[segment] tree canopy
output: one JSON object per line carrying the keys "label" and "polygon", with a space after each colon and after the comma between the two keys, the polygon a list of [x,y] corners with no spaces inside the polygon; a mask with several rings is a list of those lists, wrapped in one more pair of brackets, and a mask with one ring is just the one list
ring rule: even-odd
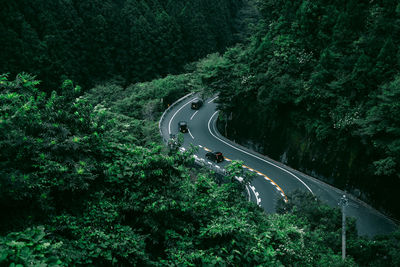
{"label": "tree canopy", "polygon": [[[157,120],[163,108],[159,95],[167,96],[196,76],[186,74],[134,85],[124,90],[116,84],[100,85],[82,96],[79,86],[67,79],[62,85],[62,94],[53,93],[47,96],[32,75],[21,73],[12,81],[5,74],[1,78],[0,102],[1,106],[0,121],[1,172],[0,177],[0,214],[7,214],[7,219],[0,220],[0,265],[32,265],[55,266],[84,265],[113,265],[122,266],[141,265],[266,265],[271,266],[294,265],[317,266],[327,264],[340,266],[364,265],[398,265],[399,238],[398,233],[373,240],[357,237],[354,220],[348,220],[348,258],[343,263],[340,256],[340,211],[331,209],[311,196],[299,192],[289,197],[289,203],[281,202],[277,209],[280,214],[268,215],[254,203],[248,202],[243,193],[243,185],[228,176],[223,183],[212,173],[195,165],[190,152],[170,151],[159,143],[159,136],[149,133],[156,130]],[[243,171],[240,163],[228,167],[231,176]],[[123,104],[128,102],[137,107],[126,110]]]}
{"label": "tree canopy", "polygon": [[21,72],[30,72],[43,81],[42,88],[51,91],[66,79],[71,79],[82,85],[85,90],[95,85],[112,79],[123,81],[125,85],[181,72],[185,64],[204,56],[211,52],[220,51],[237,40],[234,22],[236,14],[242,4],[242,0],[222,0],[217,2],[199,0],[177,1],[153,0],[140,1],[134,0],[111,0],[69,1],[55,0],[50,2],[45,0],[4,1],[0,13],[0,31],[4,34],[0,35],[0,73],[10,72],[13,76]]}
{"label": "tree canopy", "polygon": [[[235,266],[400,266],[400,232],[368,239],[357,235],[354,219],[347,219],[347,259],[342,261],[340,253],[341,213],[304,192],[294,192],[288,196],[288,203],[278,201],[275,214],[267,214],[243,195],[243,186],[232,177],[244,171],[238,161],[227,167],[229,174],[223,180],[214,173],[195,164],[190,151],[180,152],[175,146],[167,147],[161,143],[157,125],[158,119],[167,106],[188,92],[219,93],[220,121],[221,132],[238,140],[255,140],[262,144],[266,153],[278,158],[285,154],[289,163],[304,170],[315,171],[342,188],[362,187],[364,195],[397,212],[396,207],[385,204],[397,199],[398,178],[399,158],[399,75],[398,71],[399,19],[400,5],[394,1],[271,1],[144,0],[74,1],[17,0],[5,2],[0,11],[0,175],[0,266],[172,266],[224,265]],[[222,56],[216,53],[183,67],[185,63],[202,57],[212,51],[223,51],[227,45],[250,34],[235,33],[238,26],[236,12],[240,18],[259,19],[249,40],[230,49]],[[184,69],[190,72],[169,76]]]}
{"label": "tree canopy", "polygon": [[398,120],[400,63],[400,6],[397,1],[257,1],[261,19],[248,45],[239,45],[228,50],[202,79],[210,91],[219,92],[220,128],[225,135],[245,144],[249,140],[261,147],[260,152],[282,161],[293,167],[318,177],[350,192],[361,190],[362,198],[393,217],[400,218],[400,206],[395,204],[400,201],[397,191],[400,187],[400,155],[399,151],[400,125]]}

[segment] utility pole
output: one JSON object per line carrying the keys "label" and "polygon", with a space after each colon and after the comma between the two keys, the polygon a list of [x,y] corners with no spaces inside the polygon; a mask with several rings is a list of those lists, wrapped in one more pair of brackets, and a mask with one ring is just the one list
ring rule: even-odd
{"label": "utility pole", "polygon": [[342,259],[344,262],[346,255],[346,220],[345,209],[348,205],[348,200],[346,197],[346,195],[343,195],[340,200],[339,205],[341,206],[342,210]]}

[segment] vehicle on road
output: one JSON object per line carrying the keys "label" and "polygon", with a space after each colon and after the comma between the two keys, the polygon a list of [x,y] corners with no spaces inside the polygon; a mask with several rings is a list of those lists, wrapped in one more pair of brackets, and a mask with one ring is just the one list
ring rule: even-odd
{"label": "vehicle on road", "polygon": [[194,100],[191,104],[191,109],[197,110],[203,105],[203,101],[199,99]]}
{"label": "vehicle on road", "polygon": [[222,153],[220,152],[209,152],[207,153],[206,154],[206,158],[210,160],[218,163],[224,161],[224,158]]}
{"label": "vehicle on road", "polygon": [[183,133],[187,133],[188,131],[188,129],[187,122],[184,121],[180,121],[178,124],[179,128],[179,131]]}

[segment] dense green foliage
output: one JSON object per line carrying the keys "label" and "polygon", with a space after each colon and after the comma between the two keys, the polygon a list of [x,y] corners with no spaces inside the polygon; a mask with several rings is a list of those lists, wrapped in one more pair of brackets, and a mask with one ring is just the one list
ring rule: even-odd
{"label": "dense green foliage", "polygon": [[[278,215],[287,213],[295,216],[297,222],[303,222],[309,232],[308,239],[314,241],[309,243],[308,249],[317,251],[322,254],[317,266],[337,266],[338,262],[334,255],[331,255],[330,250],[337,251],[341,250],[341,244],[340,240],[341,234],[341,213],[339,209],[332,209],[310,194],[305,194],[300,191],[295,191],[288,196],[289,203],[285,204],[282,199],[277,206]],[[355,222],[354,218],[347,218],[346,248],[346,252],[354,261],[355,265],[364,266],[396,266],[400,264],[400,256],[399,252],[400,246],[400,232],[398,231],[389,236],[383,236],[375,237],[373,240],[357,237],[355,227]],[[289,261],[284,265],[291,265],[293,261]],[[346,266],[351,266],[352,262],[347,262]]]}
{"label": "dense green foliage", "polygon": [[126,84],[150,79],[181,71],[184,64],[199,58],[213,51],[221,51],[228,45],[235,41],[234,17],[241,5],[242,0],[222,0],[218,1],[190,0],[183,1],[167,0],[148,0],[144,1],[130,0],[96,0],[84,1],[70,0],[66,1],[60,0],[18,0],[16,1],[3,1],[0,11],[0,73],[10,72],[13,76],[21,72],[28,72],[34,74],[45,83],[42,86],[50,91],[58,86],[61,81],[66,78],[74,80],[86,88],[103,81],[114,79],[122,81]]}
{"label": "dense green foliage", "polygon": [[16,264],[41,266],[94,265],[142,266],[151,265],[248,265],[279,266],[286,265],[319,266],[328,264],[332,266],[372,265],[395,265],[399,263],[399,234],[373,241],[357,237],[354,220],[348,220],[349,256],[343,264],[340,255],[340,211],[328,208],[310,196],[298,193],[289,198],[289,204],[280,203],[278,209],[282,214],[266,215],[263,210],[243,197],[243,185],[235,182],[234,175],[242,171],[241,164],[234,164],[228,168],[230,172],[223,183],[205,170],[195,167],[188,152],[169,151],[153,142],[158,141],[157,120],[165,104],[159,97],[178,96],[177,87],[184,94],[184,84],[191,84],[196,89],[197,76],[192,74],[173,76],[147,83],[133,85],[125,89],[115,84],[98,86],[84,95],[80,95],[80,87],[67,80],[61,85],[62,94],[45,95],[37,81],[29,74],[19,74],[15,80],[10,80],[3,74],[0,81],[0,146],[1,150],[0,195],[0,214],[8,214],[0,220],[0,266]]}
{"label": "dense green foliage", "polygon": [[262,18],[248,47],[238,46],[230,50],[221,58],[211,58],[210,69],[203,79],[209,88],[220,93],[219,107],[222,111],[220,119],[220,129],[228,136],[245,144],[250,140],[261,152],[303,171],[318,175],[336,186],[348,190],[361,189],[363,198],[400,219],[399,193],[400,185],[400,101],[400,5],[397,0],[377,1],[308,1],[304,0],[294,1],[285,0],[277,1],[259,0],[258,5]]}
{"label": "dense green foliage", "polygon": [[[260,123],[269,127],[257,127],[265,136],[288,129],[282,137],[289,137],[290,160],[294,161],[296,145],[300,145],[300,163],[305,164],[309,152],[320,153],[317,141],[329,141],[330,149],[336,144],[332,134],[346,144],[352,141],[350,172],[365,149],[375,160],[366,168],[378,177],[393,178],[398,169],[397,126],[395,99],[399,97],[396,58],[390,55],[398,48],[396,13],[390,13],[389,1],[359,5],[354,1],[319,5],[314,1],[257,1],[263,20],[248,47],[237,46],[221,57],[217,53],[188,66],[193,72],[126,86],[131,81],[146,80],[181,70],[185,62],[223,48],[232,41],[234,15],[240,1],[169,1],[165,0],[73,1],[18,0],[5,2],[0,11],[0,31],[0,72],[21,73],[0,76],[0,266],[176,266],[230,265],[238,266],[400,266],[400,233],[368,239],[357,236],[354,219],[347,220],[348,256],[344,263],[340,258],[341,215],[339,210],[329,208],[311,195],[295,192],[277,206],[278,214],[265,214],[261,208],[247,201],[243,194],[243,185],[236,182],[233,175],[244,172],[237,161],[228,167],[229,173],[222,181],[212,173],[195,165],[190,153],[166,148],[160,141],[157,120],[168,105],[190,91],[199,91],[206,83],[207,89],[220,91],[220,106],[228,120],[225,129],[241,136],[257,138],[252,131],[246,136],[236,124],[241,118],[253,116],[250,126]],[[336,127],[329,127],[329,111],[333,102]],[[67,77],[87,86],[107,80],[89,91],[83,89]],[[255,18],[251,2],[240,16]],[[269,151],[280,155],[279,149],[264,141]],[[343,116],[351,111],[358,112],[355,119]],[[368,31],[362,26],[365,16],[369,18]],[[329,51],[324,47],[334,39],[342,40],[331,45]],[[42,83],[22,70],[37,74]],[[327,33],[332,26],[336,32],[335,38]],[[339,165],[334,165],[338,176],[343,173]],[[386,20],[391,21],[391,29],[385,30]],[[332,159],[320,156],[327,165]],[[348,10],[336,20],[331,17]],[[345,153],[336,147],[331,153]],[[373,52],[372,44],[382,47]],[[372,74],[381,80],[370,81]],[[364,144],[374,144],[368,151]],[[379,31],[383,37],[374,39]],[[352,13],[355,5],[359,14]]]}

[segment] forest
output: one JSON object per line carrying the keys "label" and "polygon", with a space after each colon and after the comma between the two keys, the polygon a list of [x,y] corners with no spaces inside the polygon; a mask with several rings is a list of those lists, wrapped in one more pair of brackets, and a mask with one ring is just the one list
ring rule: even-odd
{"label": "forest", "polygon": [[65,79],[72,79],[86,89],[104,81],[115,80],[126,85],[140,81],[145,81],[183,71],[184,64],[188,63],[215,51],[221,51],[238,40],[234,35],[234,25],[235,13],[241,4],[241,0],[206,1],[202,0],[175,1],[171,0],[92,0],[88,1],[66,0],[17,0],[4,2],[0,11],[0,41],[2,45],[0,51],[0,73],[10,73],[15,76],[22,70],[41,78],[43,88],[50,91],[58,86]]}
{"label": "forest", "polygon": [[370,203],[391,217],[400,219],[400,196],[398,192],[400,184],[400,5],[397,0],[373,1],[258,1],[261,19],[248,45],[239,45],[228,50],[223,57],[215,59],[215,67],[209,76],[204,77],[203,82],[212,90],[219,92],[220,128],[226,136],[299,170],[317,177]]}
{"label": "forest", "polygon": [[[347,83],[356,83],[341,68],[332,74],[333,68],[345,67],[342,60],[351,55],[355,44],[347,42],[342,32],[341,51],[333,45],[322,63],[316,53],[324,44],[330,44],[329,34],[321,38],[322,29],[311,27],[322,11],[326,12],[324,21],[338,14],[326,3],[311,7],[315,1],[255,1],[258,13],[248,12],[248,1],[217,1],[198,0],[182,1],[154,0],[22,1],[8,1],[0,11],[1,46],[0,65],[0,266],[214,266],[400,266],[400,232],[370,238],[358,236],[354,218],[347,219],[347,258],[341,259],[341,212],[302,192],[292,192],[287,203],[278,201],[275,214],[269,214],[243,196],[243,185],[235,181],[234,176],[243,170],[234,163],[228,167],[228,176],[220,178],[207,169],[195,165],[191,153],[167,148],[159,137],[158,120],[169,104],[189,92],[220,92],[221,124],[227,123],[228,134],[257,141],[279,158],[281,152],[255,133],[245,133],[236,124],[240,117],[264,106],[263,116],[252,116],[256,120],[264,119],[263,137],[283,127],[275,112],[287,117],[287,143],[296,152],[296,139],[304,145],[301,163],[306,164],[307,153],[322,153],[318,143],[329,140],[332,152],[345,153],[338,148],[365,150],[378,158],[363,168],[374,174],[363,179],[394,179],[397,168],[396,139],[396,117],[387,111],[397,112],[395,99],[399,81],[396,77],[396,64],[387,63],[394,55],[382,50],[398,48],[396,21],[400,8],[388,18],[390,1],[374,3],[368,2],[357,10],[370,16],[374,6],[374,28],[386,24],[378,19],[390,19],[392,29],[359,30],[343,12],[352,1],[342,1],[342,31],[351,24],[354,28],[348,34],[365,34],[359,48],[370,52],[370,42],[380,44],[382,40],[369,40],[376,35],[383,39],[380,67],[360,62],[357,67],[393,69],[393,74],[382,71],[378,86],[367,78],[371,70],[365,69],[365,76],[354,74],[363,90],[347,91]],[[339,116],[347,113],[356,102],[360,106],[357,122],[337,121],[339,134],[329,127],[329,109]],[[244,14],[259,21],[249,33],[237,32],[244,29],[236,19]],[[338,162],[334,179],[340,186],[341,168]],[[365,153],[353,155],[353,164],[359,164],[359,155],[369,159]],[[294,152],[287,152],[289,163],[294,164]],[[355,142],[340,148],[335,142]],[[303,50],[302,42],[308,42],[310,50]],[[322,74],[313,69],[317,65],[325,70]],[[367,81],[376,86],[374,92],[366,85]],[[356,179],[342,186],[356,185]],[[330,163],[335,163],[332,158],[320,159]],[[384,35],[393,35],[389,43]],[[347,82],[335,80],[347,76]],[[244,105],[253,98],[254,105]],[[346,171],[354,172],[351,163]],[[338,102],[335,96],[349,103]],[[305,64],[296,61],[298,55]],[[366,93],[362,99],[358,91]],[[304,82],[308,87],[297,87]],[[318,128],[309,128],[315,122]]]}

